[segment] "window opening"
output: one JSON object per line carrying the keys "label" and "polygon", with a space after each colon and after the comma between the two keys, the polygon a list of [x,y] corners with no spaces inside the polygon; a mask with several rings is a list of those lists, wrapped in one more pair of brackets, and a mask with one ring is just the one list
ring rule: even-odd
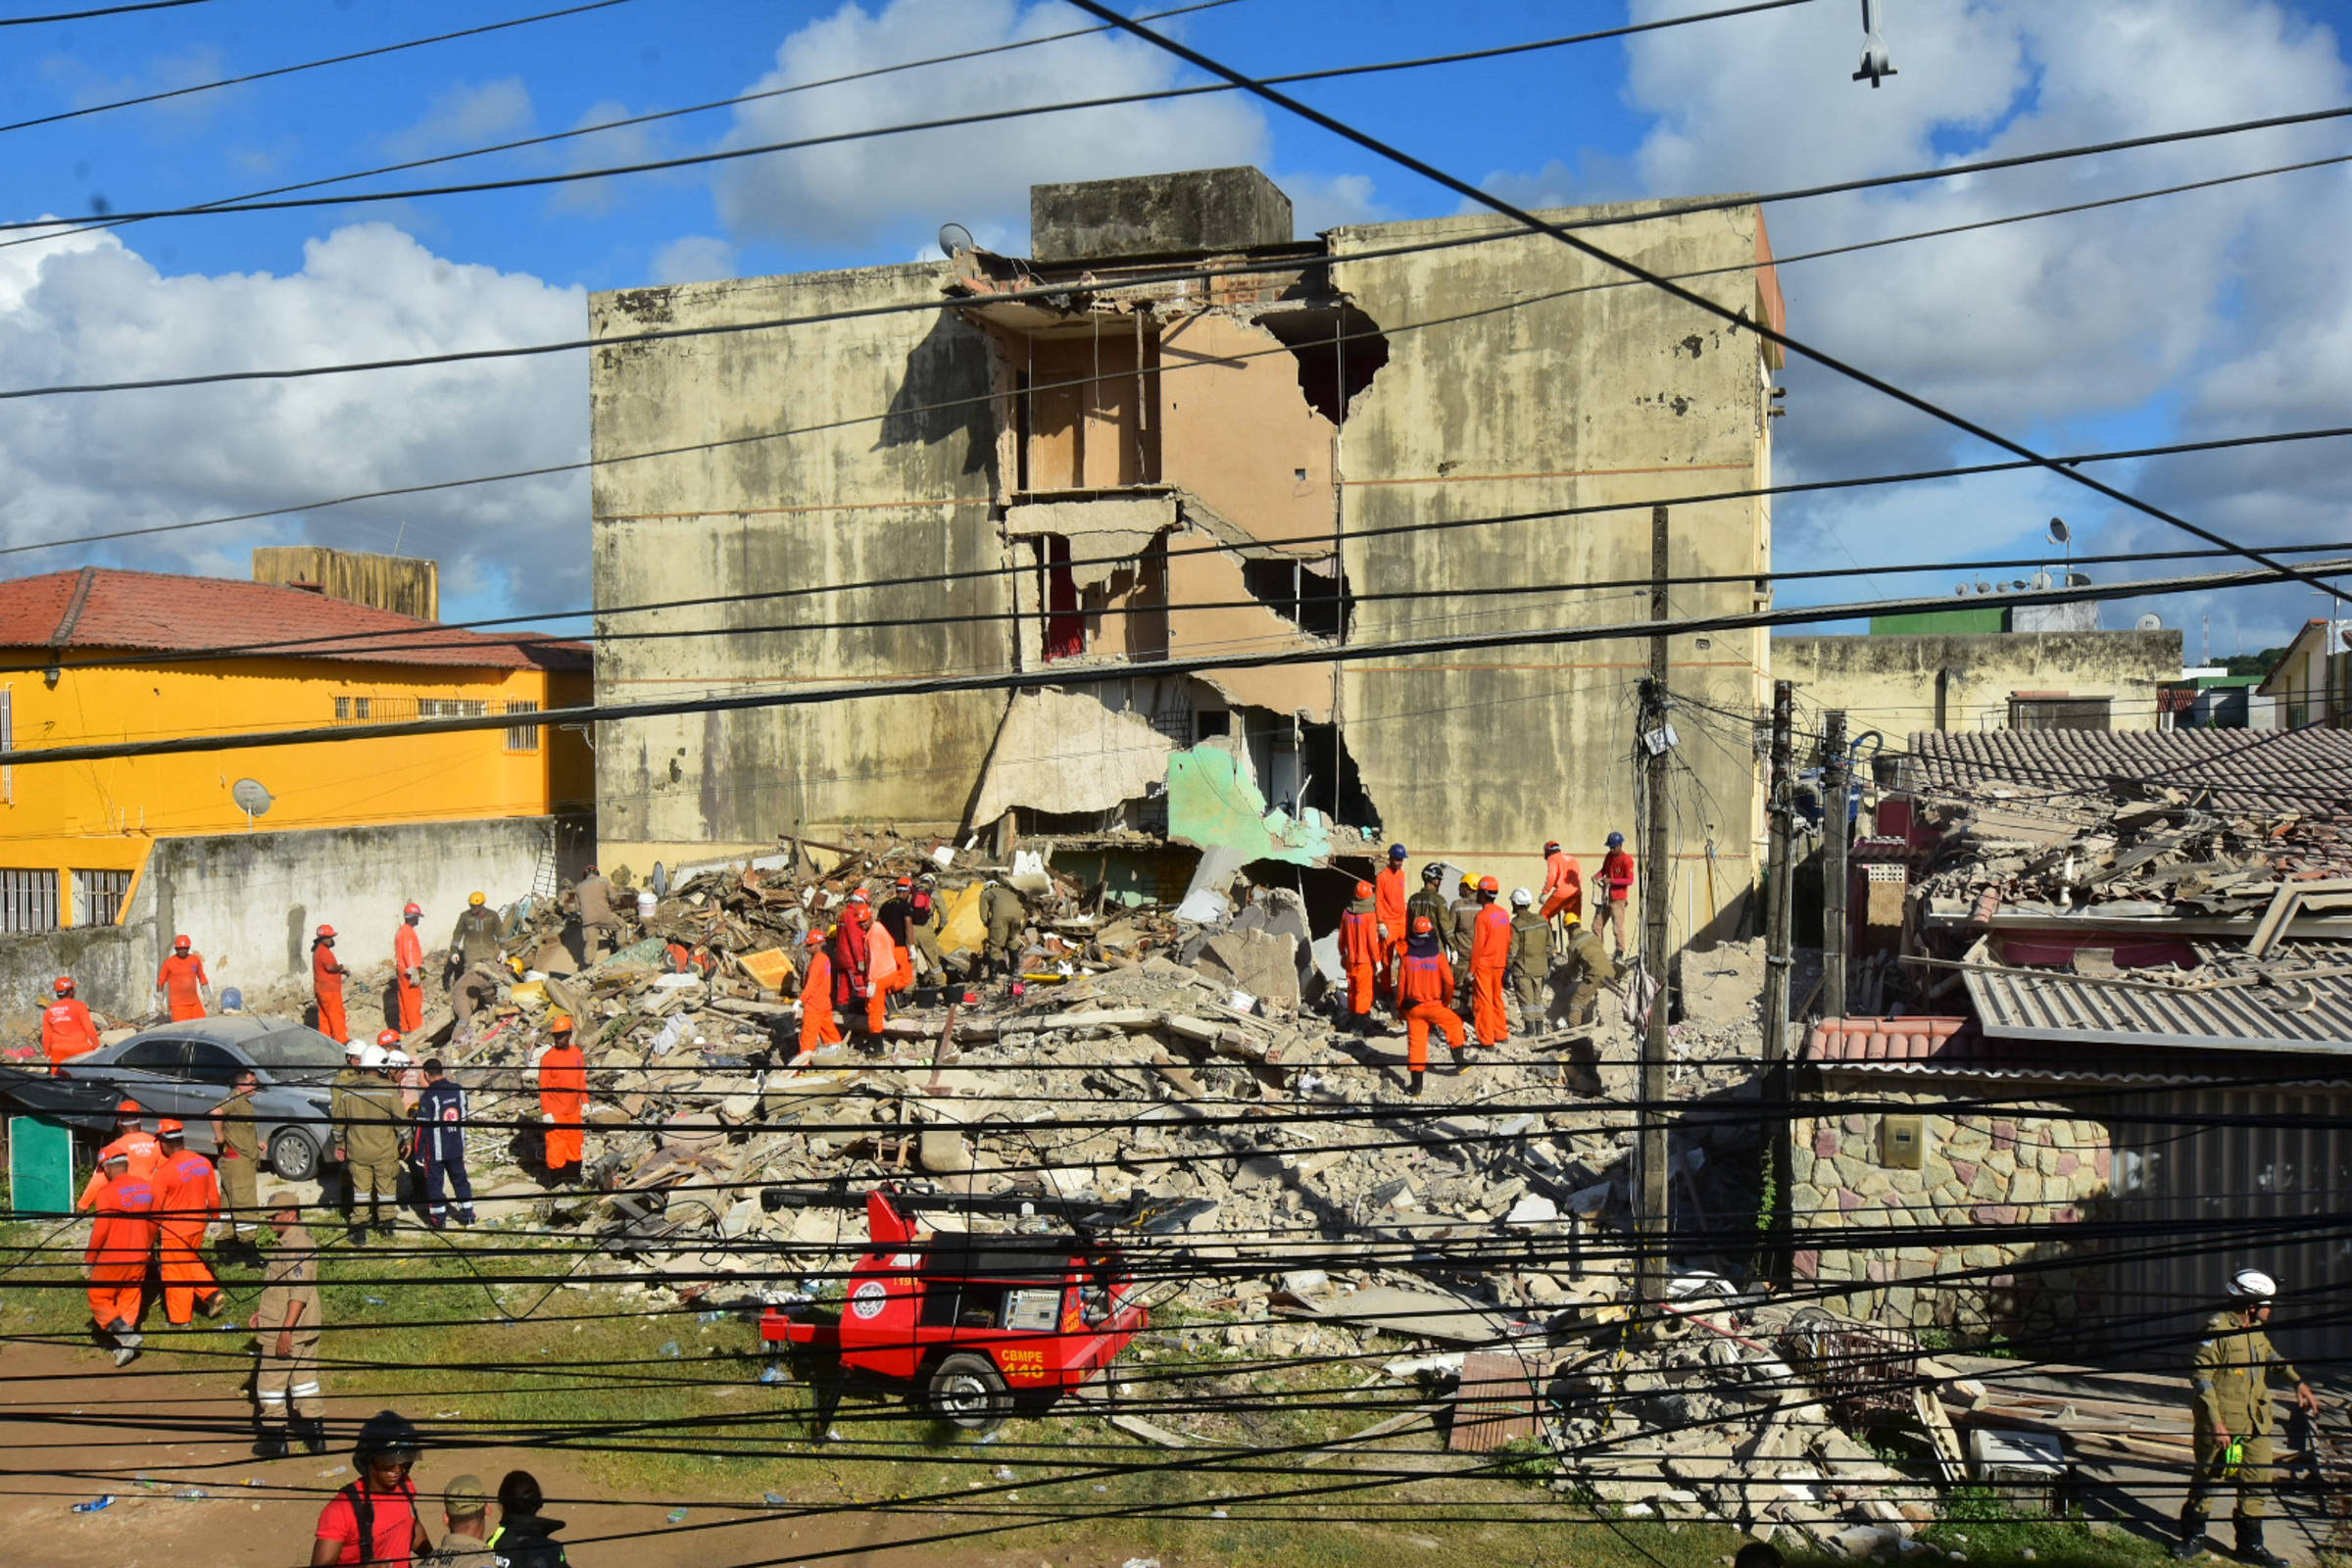
{"label": "window opening", "polygon": [[128,870],[77,870],[72,872],[76,924],[86,926],[120,924],[123,905],[128,893],[131,874]]}
{"label": "window opening", "polygon": [[[511,725],[505,732],[505,750],[511,753],[534,753],[540,749],[541,727],[534,724]],[[510,715],[536,713],[540,710],[540,704],[535,700],[510,700],[505,703],[504,711]]]}
{"label": "window opening", "polygon": [[56,870],[19,869],[0,869],[0,932],[26,932],[54,930],[60,928],[59,880]]}

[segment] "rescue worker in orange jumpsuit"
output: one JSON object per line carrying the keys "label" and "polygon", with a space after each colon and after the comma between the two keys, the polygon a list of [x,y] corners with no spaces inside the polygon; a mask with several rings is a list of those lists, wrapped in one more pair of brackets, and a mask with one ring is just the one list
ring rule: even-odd
{"label": "rescue worker in orange jumpsuit", "polygon": [[43,1010],[41,1021],[41,1041],[53,1073],[66,1062],[100,1047],[99,1034],[88,1009],[75,996],[75,983],[72,976],[59,976],[54,983],[55,1001]]}
{"label": "rescue worker in orange jumpsuit", "polygon": [[801,1010],[798,1064],[808,1060],[820,1046],[841,1044],[842,1037],[835,1015],[833,1001],[833,972],[824,931],[810,930],[804,943],[808,957],[799,999]]}
{"label": "rescue worker in orange jumpsuit", "polygon": [[405,906],[402,924],[396,932],[394,956],[396,1016],[388,1020],[406,1036],[420,1028],[422,1014],[423,956],[418,926],[423,912],[419,905],[412,902]]}
{"label": "rescue worker in orange jumpsuit", "polygon": [[912,964],[906,952],[893,939],[887,927],[874,917],[871,906],[860,906],[866,922],[868,968],[866,1026],[870,1034],[880,1034],[884,1025],[888,998],[895,992],[906,989],[912,983]]}
{"label": "rescue worker in orange jumpsuit", "polygon": [[868,929],[870,902],[864,889],[852,892],[832,932],[828,951],[831,961],[834,1005],[838,1009],[855,1008],[865,996],[870,962]]}
{"label": "rescue worker in orange jumpsuit", "polygon": [[1546,922],[1552,921],[1564,911],[1580,921],[1584,913],[1583,877],[1580,863],[1574,856],[1565,852],[1556,840],[1544,845],[1545,875],[1540,895],[1540,916]]}
{"label": "rescue worker in orange jumpsuit", "polygon": [[125,1366],[137,1355],[142,1339],[137,1327],[143,1312],[143,1285],[155,1240],[155,1192],[148,1179],[130,1174],[128,1154],[118,1148],[102,1152],[94,1183],[93,1225],[84,1259],[88,1270],[87,1294],[94,1325],[114,1341],[115,1366]]}
{"label": "rescue worker in orange jumpsuit", "polygon": [[558,1011],[548,1023],[555,1042],[538,1063],[538,1083],[541,1113],[546,1124],[545,1160],[551,1182],[576,1181],[580,1174],[584,1149],[584,1114],[588,1103],[584,1054],[573,1041],[573,1021],[569,1014]]}
{"label": "rescue worker in orange jumpsuit", "polygon": [[173,1327],[191,1327],[195,1309],[209,1317],[218,1316],[224,1302],[219,1283],[200,1253],[211,1225],[220,1217],[220,1194],[214,1163],[200,1152],[185,1148],[182,1123],[167,1117],[158,1124],[165,1156],[151,1182],[155,1192],[159,1257],[167,1317]]}
{"label": "rescue worker in orange jumpsuit", "polygon": [[140,1125],[145,1110],[137,1102],[125,1099],[118,1104],[116,1137],[100,1150],[97,1168],[82,1193],[77,1207],[88,1209],[104,1184],[104,1166],[110,1156],[120,1152],[125,1156],[128,1172],[135,1180],[150,1181],[165,1157],[161,1142]]}
{"label": "rescue worker in orange jumpsuit", "polygon": [[1462,1020],[1449,1004],[1454,993],[1455,979],[1433,921],[1426,916],[1415,917],[1399,974],[1398,999],[1408,1029],[1408,1095],[1421,1096],[1428,1063],[1428,1044],[1432,1024],[1443,1030],[1457,1068],[1462,1064],[1465,1034]]}
{"label": "rescue worker in orange jumpsuit", "polygon": [[339,963],[334,951],[336,932],[330,924],[321,924],[317,929],[312,950],[312,966],[318,1031],[338,1043],[348,1044],[349,1036],[344,1001],[344,981],[350,970]]}
{"label": "rescue worker in orange jumpsuit", "polygon": [[1497,879],[1486,875],[1479,882],[1479,910],[1474,924],[1471,962],[1473,1024],[1480,1045],[1499,1045],[1509,1037],[1502,991],[1512,948],[1511,918],[1496,902],[1500,890]]}
{"label": "rescue worker in orange jumpsuit", "polygon": [[191,939],[183,934],[174,937],[172,954],[163,961],[156,984],[166,994],[171,1021],[176,1022],[208,1015],[201,992],[210,985],[201,956],[193,952]]}
{"label": "rescue worker in orange jumpsuit", "polygon": [[1373,885],[1359,880],[1354,887],[1354,898],[1341,918],[1339,935],[1341,959],[1348,979],[1348,1001],[1350,1027],[1358,1034],[1367,1033],[1385,944],[1380,940]]}
{"label": "rescue worker in orange jumpsuit", "polygon": [[1382,956],[1375,993],[1395,1007],[1395,971],[1407,944],[1408,895],[1405,875],[1406,846],[1393,843],[1388,851],[1388,865],[1375,876],[1375,905],[1382,949]]}

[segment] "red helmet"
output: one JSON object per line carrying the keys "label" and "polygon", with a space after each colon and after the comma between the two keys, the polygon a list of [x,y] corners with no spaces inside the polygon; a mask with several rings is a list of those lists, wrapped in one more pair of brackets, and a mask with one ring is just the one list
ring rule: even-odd
{"label": "red helmet", "polygon": [[913,878],[909,876],[902,876],[897,880],[896,887],[903,889],[910,889],[913,885]]}
{"label": "red helmet", "polygon": [[414,902],[410,902],[405,906],[403,911],[404,915],[419,915],[423,912],[420,906]]}
{"label": "red helmet", "polygon": [[74,989],[75,983],[72,975],[58,977],[54,982],[53,989],[55,993],[60,996],[70,995]]}
{"label": "red helmet", "polygon": [[1367,899],[1373,897],[1374,889],[1371,883],[1359,880],[1355,885],[1353,896],[1357,899]]}
{"label": "red helmet", "polygon": [[803,945],[812,948],[821,948],[827,943],[827,937],[824,931],[817,929],[811,929],[808,934]]}
{"label": "red helmet", "polygon": [[117,1109],[118,1117],[137,1117],[144,1114],[144,1107],[134,1100],[126,1099],[119,1102]]}
{"label": "red helmet", "polygon": [[1411,934],[1417,936],[1430,935],[1434,929],[1433,923],[1428,916],[1418,916],[1413,921],[1411,927]]}
{"label": "red helmet", "polygon": [[376,1044],[387,1049],[399,1046],[403,1037],[398,1029],[386,1028],[378,1033]]}
{"label": "red helmet", "polygon": [[861,888],[851,893],[846,902],[852,905],[864,905],[870,903],[867,891]]}
{"label": "red helmet", "polygon": [[188,936],[183,934],[174,936],[173,944],[174,950],[189,950],[192,946],[192,939]]}
{"label": "red helmet", "polygon": [[317,937],[322,939],[333,939],[336,935],[335,929],[329,924],[321,924],[317,929]]}
{"label": "red helmet", "polygon": [[1547,841],[1544,848],[1544,853],[1547,856],[1560,850],[1561,846],[1558,841]]}
{"label": "red helmet", "polygon": [[1500,890],[1499,882],[1495,877],[1489,875],[1481,878],[1478,884],[1478,891],[1484,894],[1499,894]]}
{"label": "red helmet", "polygon": [[180,1138],[184,1133],[183,1124],[178,1120],[172,1118],[165,1118],[159,1121],[157,1132],[160,1137]]}

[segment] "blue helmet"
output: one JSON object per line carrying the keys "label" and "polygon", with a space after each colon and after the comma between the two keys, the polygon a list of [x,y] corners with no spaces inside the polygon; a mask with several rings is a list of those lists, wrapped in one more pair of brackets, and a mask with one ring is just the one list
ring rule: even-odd
{"label": "blue helmet", "polygon": [[1407,847],[1400,843],[1390,845],[1387,857],[1393,861],[1402,861],[1408,858]]}
{"label": "blue helmet", "polygon": [[1607,835],[1606,846],[1612,849],[1621,848],[1624,843],[1624,835],[1620,832],[1612,831]]}

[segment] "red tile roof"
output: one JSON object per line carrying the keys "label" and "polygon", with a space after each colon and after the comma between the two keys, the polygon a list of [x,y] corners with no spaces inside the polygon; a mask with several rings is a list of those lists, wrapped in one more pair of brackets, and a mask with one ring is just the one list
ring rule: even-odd
{"label": "red tile roof", "polygon": [[1971,1054],[1969,1048],[1979,1044],[1973,1018],[1940,1016],[1904,1016],[1900,1017],[1848,1017],[1826,1019],[1816,1024],[1807,1038],[1803,1058],[1817,1063],[1845,1062],[1879,1063],[1928,1061],[1948,1054],[1957,1057]]}
{"label": "red tile roof", "polygon": [[2218,1083],[2261,1088],[2344,1081],[2351,1070],[2342,1059],[2258,1051],[2170,1050],[2158,1047],[2124,1047],[2093,1041],[2059,1043],[1986,1039],[1974,1018],[1944,1016],[1833,1017],[1818,1021],[1809,1030],[1800,1060],[1826,1070],[1933,1079],[1943,1077],[2066,1084],[2117,1084],[2185,1086]]}
{"label": "red tile roof", "polygon": [[200,653],[252,648],[257,657],[488,668],[585,669],[590,662],[587,648],[578,642],[526,642],[520,645],[300,589],[223,578],[84,566],[78,570],[0,581],[0,648],[115,650]]}

